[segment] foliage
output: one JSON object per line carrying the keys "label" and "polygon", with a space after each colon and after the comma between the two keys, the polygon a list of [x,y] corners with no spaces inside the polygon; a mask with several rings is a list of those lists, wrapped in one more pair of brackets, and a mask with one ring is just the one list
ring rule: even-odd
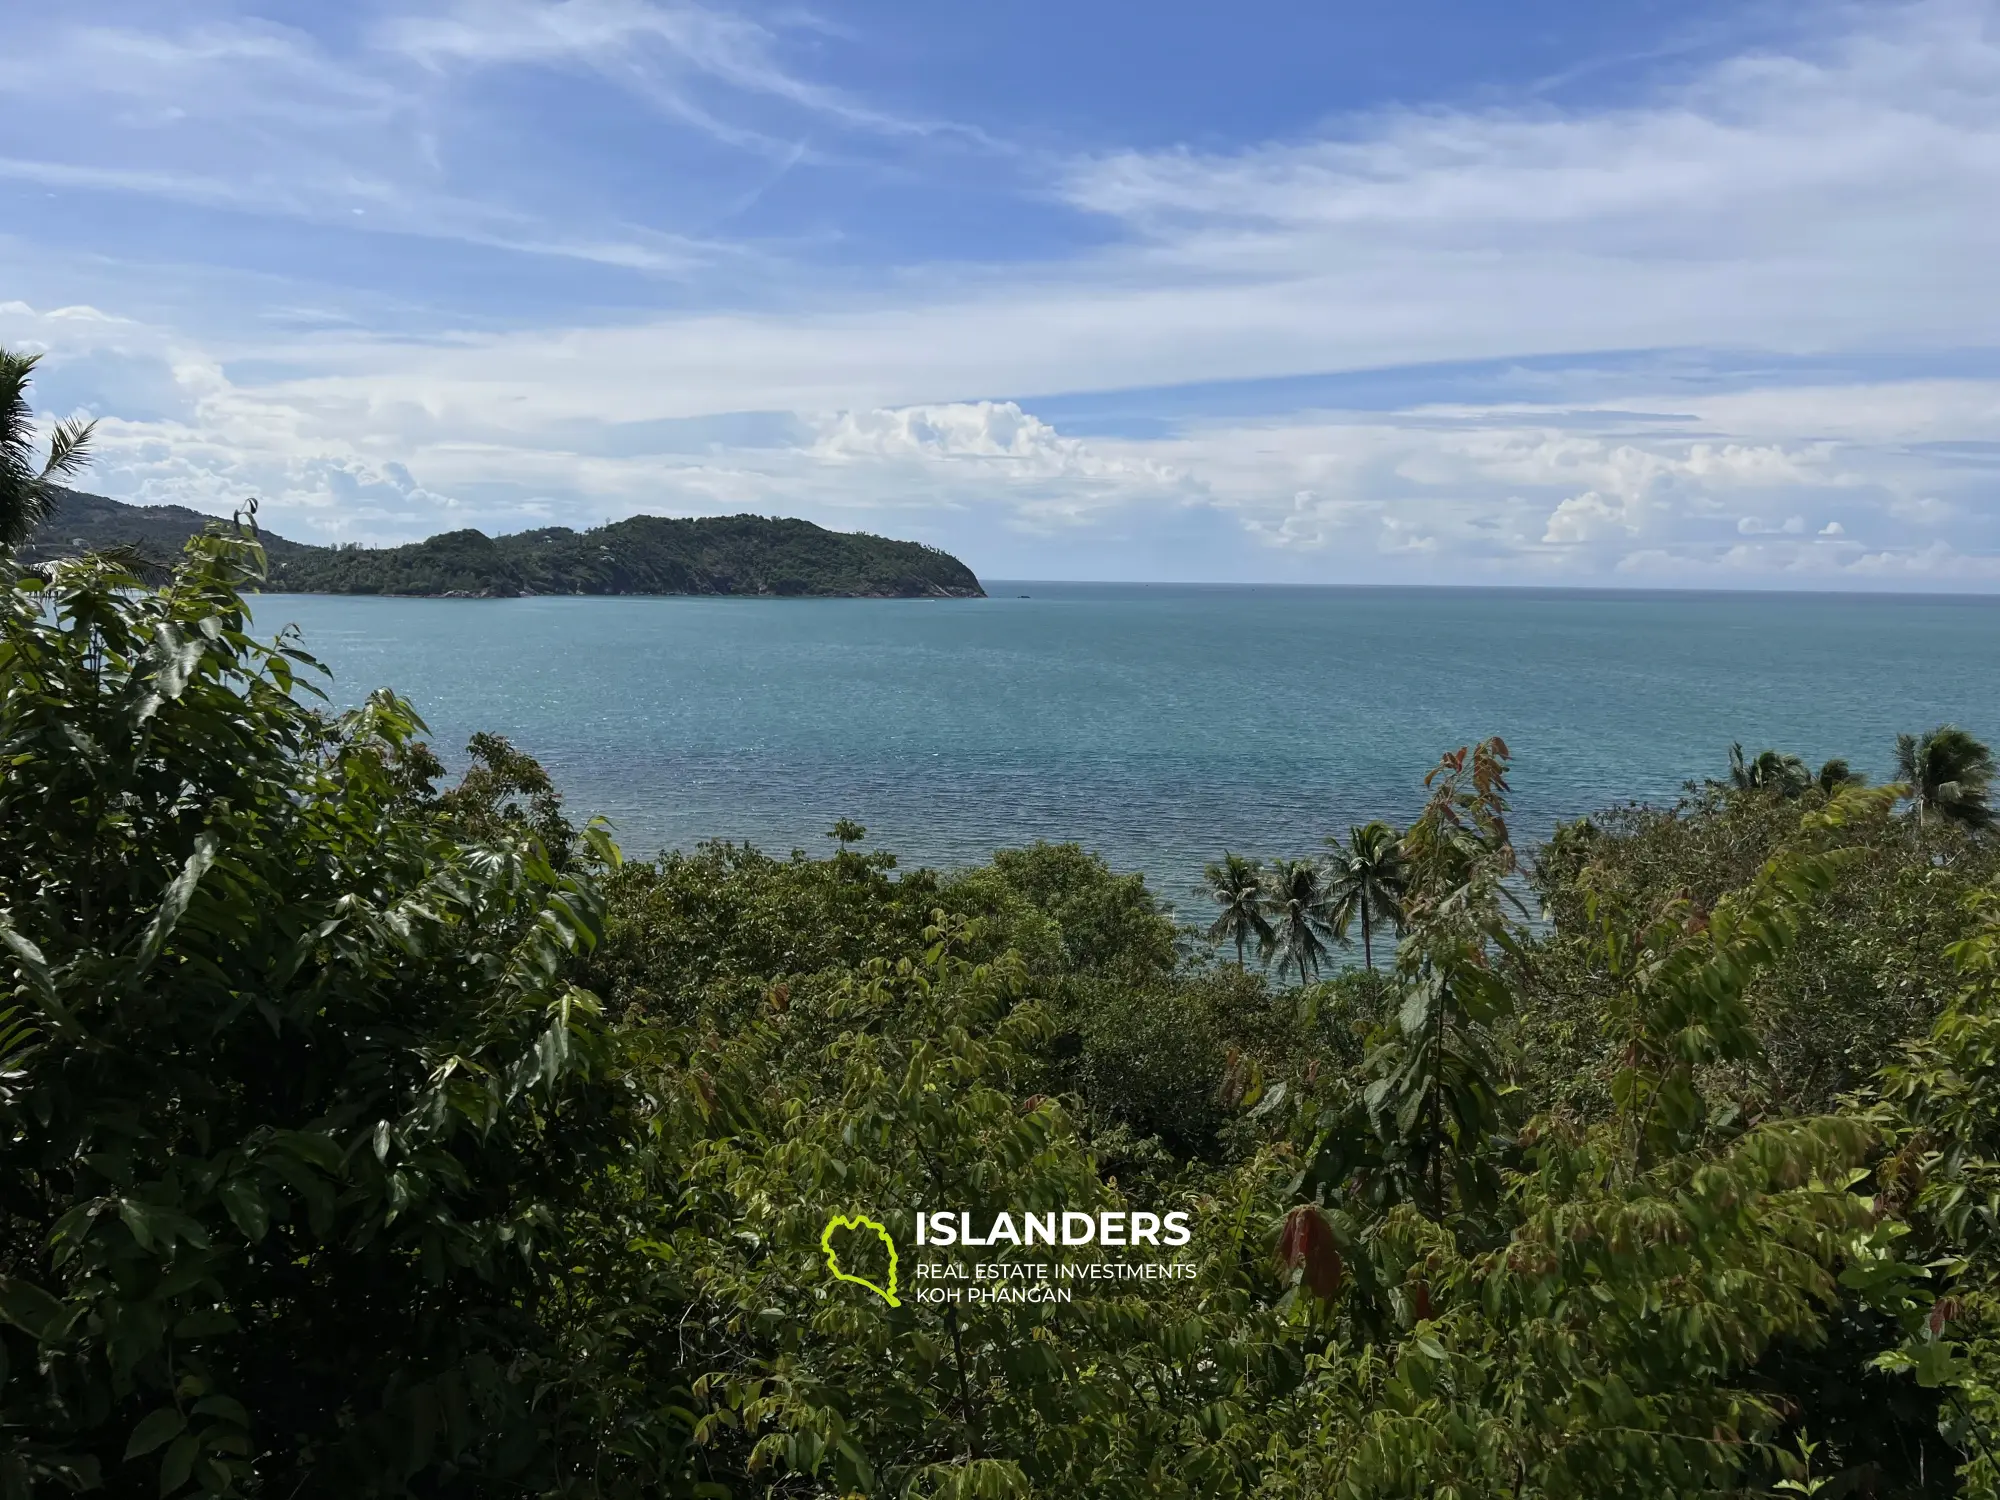
{"label": "foliage", "polygon": [[1254,939],[1261,952],[1270,950],[1276,935],[1264,912],[1263,870],[1259,862],[1228,852],[1222,860],[1205,867],[1203,892],[1219,910],[1217,916],[1204,935],[1210,943],[1234,945],[1239,969],[1245,967],[1246,946]]}
{"label": "foliage", "polygon": [[1409,937],[1397,956],[1402,983],[1400,1002],[1373,1038],[1365,1064],[1366,1086],[1324,1121],[1307,1181],[1321,1192],[1344,1179],[1373,1211],[1411,1202],[1437,1220],[1453,1205],[1475,1217],[1491,1209],[1499,1193],[1493,1149],[1503,1144],[1503,1079],[1493,1026],[1512,1009],[1512,997],[1493,966],[1494,955],[1517,945],[1500,889],[1516,863],[1505,820],[1508,809],[1507,747],[1495,739],[1445,755],[1425,779],[1433,794],[1404,841],[1411,854],[1405,878]]}
{"label": "foliage", "polygon": [[1796,912],[1798,940],[1755,974],[1745,992],[1762,1052],[1756,1066],[1732,1065],[1726,1092],[1746,1118],[1777,1111],[1811,1113],[1835,1108],[1841,1096],[1865,1085],[1905,1038],[1926,1031],[1956,987],[1947,949],[1971,930],[1965,897],[2000,876],[2000,847],[1941,819],[1915,829],[1876,799],[1850,802],[1840,827],[1801,823],[1828,803],[1816,789],[1793,801],[1707,786],[1668,809],[1627,809],[1563,827],[1538,856],[1532,882],[1550,922],[1518,972],[1519,1016],[1513,1027],[1528,1089],[1567,1110],[1598,1119],[1607,1112],[1617,1045],[1602,1023],[1617,987],[1598,945],[1604,915],[1616,910],[1640,928],[1670,917],[1697,923],[1731,892],[1750,884],[1768,861],[1789,851],[1808,855],[1847,846],[1864,852],[1841,866],[1827,891]]}
{"label": "foliage", "polygon": [[1945,723],[1920,736],[1908,734],[1898,736],[1896,751],[1898,779],[1907,786],[1920,823],[1932,816],[1952,821],[1968,828],[1985,830],[1993,826],[1995,815],[1988,799],[1994,770],[1993,757],[1989,748],[1962,729]]}
{"label": "foliage", "polygon": [[1289,968],[1300,984],[1317,977],[1332,948],[1344,941],[1334,922],[1333,906],[1322,867],[1315,860],[1276,860],[1264,877],[1264,906],[1272,935],[1263,947],[1266,961],[1275,956],[1280,981]]}
{"label": "foliage", "polygon": [[[602,898],[585,872],[558,873],[530,835],[471,842],[407,796],[402,760],[419,722],[388,694],[335,722],[300,705],[302,651],[250,639],[239,589],[257,576],[254,545],[218,536],[198,543],[168,588],[148,593],[106,561],[57,564],[49,586],[21,578],[0,608],[0,1005],[35,1028],[0,1097],[0,1428],[8,1434],[0,1487],[16,1496],[44,1482],[154,1493],[402,1494],[415,1485],[542,1487],[605,1438],[545,1390],[559,1349],[538,1316],[593,1192],[627,1163],[640,1137],[596,1001],[567,977],[602,928]],[[647,1484],[672,1483],[670,1453]]]}
{"label": "foliage", "polygon": [[[912,597],[982,597],[977,577],[958,560],[934,547],[864,534],[829,531],[803,520],[740,516],[688,519],[637,516],[580,532],[558,526],[492,538],[469,528],[398,547],[319,546],[266,537],[270,575],[262,586],[274,591],[503,597],[525,594],[654,594]],[[21,556],[36,564],[70,554],[79,538],[90,551],[137,546],[149,557],[169,558],[191,537],[199,535],[210,518],[180,506],[137,507],[82,493],[61,492],[55,513]]]}
{"label": "foliage", "polygon": [[1729,784],[1738,791],[1769,791],[1785,797],[1797,797],[1816,783],[1805,761],[1797,755],[1766,749],[1746,762],[1741,743],[1731,744],[1729,755]]}
{"label": "foliage", "polygon": [[1979,925],[1953,948],[1967,984],[1926,1036],[1912,1040],[1904,1057],[1885,1070],[1883,1094],[1902,1130],[1901,1149],[1882,1173],[1884,1193],[1908,1199],[1917,1242],[1912,1251],[1932,1261],[1943,1282],[1921,1318],[1906,1319],[1906,1339],[1880,1362],[1948,1396],[1947,1431],[1975,1452],[1961,1475],[1966,1496],[2000,1496],[2000,1266],[2000,986],[2000,889],[1987,888],[1967,902]]}
{"label": "foliage", "polygon": [[1328,876],[1329,923],[1342,938],[1357,920],[1362,934],[1365,967],[1373,974],[1373,936],[1378,927],[1400,935],[1406,918],[1402,903],[1410,875],[1399,832],[1378,820],[1351,828],[1344,845],[1330,838],[1327,842],[1334,852]]}
{"label": "foliage", "polygon": [[[701,1386],[712,1408],[703,1430],[737,1467],[786,1493],[1187,1495],[1227,1462],[1183,1415],[1241,1388],[1248,1374],[1231,1339],[1206,1340],[1194,1304],[1106,1295],[1082,1307],[979,1303],[938,1307],[906,1295],[897,1309],[818,1276],[815,1252],[827,1213],[842,1205],[889,1205],[891,1232],[911,1244],[910,1211],[945,1204],[1023,1211],[1116,1204],[1116,1192],[1098,1178],[1057,1100],[1020,1095],[1052,1018],[1027,995],[1025,970],[1011,960],[977,965],[954,952],[965,933],[937,929],[919,961],[869,966],[829,1004],[842,1029],[807,1072],[772,1075],[770,1060],[789,1052],[781,1032],[803,1021],[795,1009],[742,1040],[713,1070],[707,1114],[729,1120],[699,1159],[696,1180],[717,1194],[720,1222],[757,1225],[707,1255],[706,1292],[722,1306],[732,1346],[727,1363]],[[802,1307],[804,1316],[768,1318],[770,1307]],[[713,1246],[695,1225],[689,1241]]]}
{"label": "foliage", "polygon": [[1177,959],[1175,926],[1138,874],[1114,874],[1102,859],[1073,843],[1038,842],[1021,849],[996,851],[990,866],[965,873],[946,884],[944,898],[954,911],[997,919],[1007,944],[1020,942],[1019,928],[1038,919],[1052,922],[1060,938],[1060,965],[1079,978],[1143,982],[1172,973]]}
{"label": "foliage", "polygon": [[53,424],[47,457],[38,467],[32,458],[35,440],[34,419],[26,396],[40,354],[21,354],[0,348],[0,550],[12,550],[26,540],[51,514],[57,494],[56,480],[76,473],[87,465],[94,423],[72,420]]}

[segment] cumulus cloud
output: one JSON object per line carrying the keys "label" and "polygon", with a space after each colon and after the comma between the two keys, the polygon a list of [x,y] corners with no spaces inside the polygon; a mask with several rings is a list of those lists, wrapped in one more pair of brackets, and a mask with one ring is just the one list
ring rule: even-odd
{"label": "cumulus cloud", "polygon": [[823,419],[810,452],[816,458],[835,463],[866,461],[889,463],[969,464],[1002,481],[1067,479],[1135,486],[1172,486],[1178,478],[1172,467],[1137,454],[1109,455],[1074,437],[1067,437],[1014,402],[983,401],[925,405],[833,414]]}
{"label": "cumulus cloud", "polygon": [[1570,545],[1590,542],[1637,531],[1637,524],[1629,500],[1614,504],[1594,490],[1561,501],[1550,514],[1542,540],[1551,545]]}

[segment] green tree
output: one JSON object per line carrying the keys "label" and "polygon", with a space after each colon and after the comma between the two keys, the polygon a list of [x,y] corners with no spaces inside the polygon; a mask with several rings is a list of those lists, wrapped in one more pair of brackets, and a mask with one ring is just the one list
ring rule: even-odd
{"label": "green tree", "polygon": [[1245,966],[1245,948],[1254,937],[1261,952],[1272,944],[1276,935],[1264,912],[1263,869],[1258,862],[1227,852],[1222,860],[1205,866],[1203,891],[1220,911],[1205,933],[1210,943],[1233,943],[1240,968]]}
{"label": "green tree", "polygon": [[1513,996],[1496,970],[1495,957],[1519,946],[1510,918],[1518,907],[1505,886],[1517,866],[1506,819],[1509,809],[1508,748],[1498,737],[1446,754],[1425,778],[1431,797],[1407,834],[1406,915],[1409,937],[1397,959],[1403,974],[1403,1000],[1367,1058],[1364,1107],[1374,1140],[1378,1201],[1413,1200],[1433,1219],[1445,1216],[1453,1195],[1466,1211],[1488,1210],[1499,1192],[1490,1150],[1501,1131],[1504,1082],[1494,1027],[1513,1007]]}
{"label": "green tree", "polygon": [[[0,1007],[24,1015],[36,1033],[0,1084],[0,1492],[15,1497],[46,1483],[141,1494],[386,1495],[549,1491],[573,1462],[620,1474],[610,1441],[651,1448],[647,1491],[681,1492],[686,1434],[657,1383],[619,1410],[575,1385],[600,1324],[562,1279],[587,1260],[596,1202],[648,1149],[612,1036],[571,974],[602,928],[602,900],[587,870],[556,871],[527,825],[496,820],[476,844],[411,784],[416,716],[386,692],[335,721],[305,706],[302,651],[253,640],[240,591],[260,578],[260,548],[219,534],[197,541],[167,587],[150,591],[106,558],[54,564],[49,581],[10,575],[0,611]],[[592,832],[593,865],[616,853]]]}
{"label": "green tree", "polygon": [[1863,773],[1855,771],[1846,759],[1835,757],[1827,760],[1822,765],[1816,779],[1819,790],[1829,797],[1844,787],[1866,785],[1866,777]]}
{"label": "green tree", "polygon": [[1264,904],[1272,935],[1265,948],[1265,959],[1276,956],[1281,981],[1289,967],[1302,984],[1316,976],[1334,944],[1345,942],[1334,928],[1325,874],[1320,865],[1311,859],[1278,860],[1266,872],[1264,880]]}
{"label": "green tree", "polygon": [[1957,726],[1943,724],[1922,735],[1905,734],[1897,736],[1897,778],[1906,785],[1921,827],[1929,813],[1973,830],[1992,828],[1996,816],[1988,800],[1994,769],[1993,755],[1987,746]]}
{"label": "green tree", "polygon": [[1993,1208],[2000,1203],[2000,886],[1979,892],[1968,903],[1979,925],[1952,950],[1962,969],[1963,989],[1926,1035],[1910,1040],[1901,1058],[1883,1070],[1882,1094],[1898,1130],[1900,1148],[1876,1171],[1886,1200],[1909,1207],[1917,1241],[1912,1256],[1926,1259],[1937,1277],[1924,1291],[1922,1316],[1905,1317],[1905,1339],[1879,1362],[1946,1396],[1945,1430],[1966,1455],[1959,1475],[1963,1494],[1989,1500],[2000,1493],[2000,1225]]}
{"label": "green tree", "polygon": [[1814,784],[1814,779],[1805,762],[1797,755],[1765,749],[1746,762],[1741,743],[1731,744],[1729,756],[1729,784],[1740,791],[1771,791],[1785,797],[1797,797]]}
{"label": "green tree", "polygon": [[10,551],[24,543],[49,514],[53,506],[55,481],[79,472],[87,464],[94,423],[73,420],[56,423],[51,433],[47,458],[38,466],[34,460],[35,426],[27,395],[40,354],[22,354],[0,348],[0,552]]}
{"label": "green tree", "polygon": [[1373,975],[1372,940],[1375,927],[1385,925],[1400,935],[1404,920],[1402,901],[1410,876],[1399,832],[1378,820],[1351,828],[1345,845],[1333,838],[1326,841],[1335,853],[1327,871],[1331,926],[1344,937],[1350,924],[1359,919],[1366,968]]}

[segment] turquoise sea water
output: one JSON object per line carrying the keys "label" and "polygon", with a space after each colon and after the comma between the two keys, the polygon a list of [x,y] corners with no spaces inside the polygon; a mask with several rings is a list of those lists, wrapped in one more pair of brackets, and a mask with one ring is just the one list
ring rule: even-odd
{"label": "turquoise sea water", "polygon": [[1517,810],[1524,833],[1626,799],[1671,799],[1686,779],[1721,774],[1730,741],[1795,750],[1813,763],[1838,753],[1878,777],[1889,771],[1895,734],[1950,719],[2000,743],[2000,599],[1542,591],[992,583],[984,601],[657,599],[428,600],[282,595],[258,602],[260,627],[295,621],[335,674],[333,698],[346,704],[385,684],[413,700],[449,752],[480,728],[505,734],[549,765],[577,813],[605,813],[635,855],[716,837],[825,851],[832,821],[851,816],[907,864],[957,865],[1038,837],[1079,840],[1184,904],[1203,864],[1226,848],[1262,855],[1311,853],[1322,836],[1373,816],[1406,819],[1422,801],[1421,776],[1443,749],[1498,732],[1516,753]]}

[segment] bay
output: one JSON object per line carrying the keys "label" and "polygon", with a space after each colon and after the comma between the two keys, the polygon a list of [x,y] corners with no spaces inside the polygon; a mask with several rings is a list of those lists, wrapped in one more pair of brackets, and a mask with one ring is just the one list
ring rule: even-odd
{"label": "bay", "polygon": [[1227,849],[1262,856],[1314,853],[1322,837],[1374,816],[1404,821],[1422,804],[1422,777],[1441,751],[1496,732],[1515,751],[1518,826],[1539,837],[1557,821],[1625,801],[1673,799],[1687,779],[1723,775],[1729,742],[1796,751],[1813,764],[1840,754],[1879,780],[1892,770],[1894,736],[1948,720],[2000,740],[2000,599],[1979,597],[990,583],[991,599],[966,601],[583,598],[452,600],[269,594],[255,604],[260,630],[294,621],[334,674],[329,693],[343,707],[386,684],[415,702],[450,764],[474,730],[502,733],[550,767],[574,814],[605,814],[630,855],[720,838],[825,852],[833,820],[852,817],[906,865],[960,866],[1036,838],[1078,840],[1186,907],[1203,864]]}

